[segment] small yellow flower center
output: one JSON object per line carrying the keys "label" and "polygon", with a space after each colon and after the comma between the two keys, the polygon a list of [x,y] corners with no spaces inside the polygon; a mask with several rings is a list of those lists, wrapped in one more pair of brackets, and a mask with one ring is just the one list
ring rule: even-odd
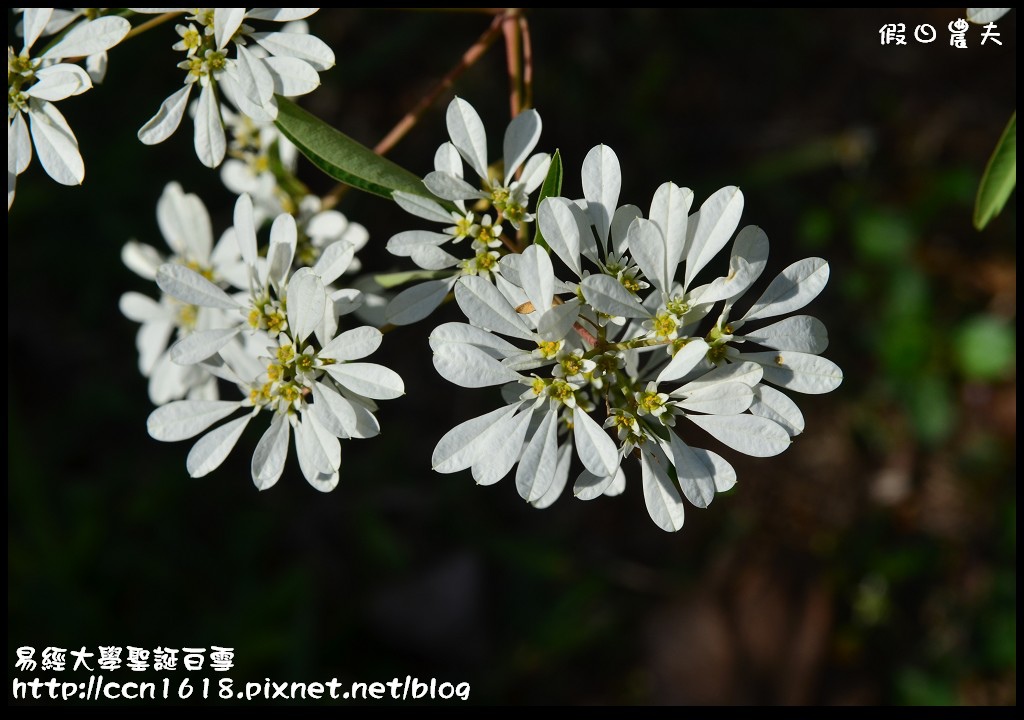
{"label": "small yellow flower center", "polygon": [[544,358],[549,359],[555,357],[561,347],[561,342],[557,341],[539,341],[538,346],[540,353]]}
{"label": "small yellow flower center", "polygon": [[653,328],[656,335],[661,338],[667,338],[673,334],[678,328],[678,324],[674,317],[668,313],[659,313],[655,318],[653,322]]}
{"label": "small yellow flower center", "polygon": [[640,397],[638,401],[639,408],[644,412],[652,414],[663,408],[664,402],[656,392],[645,391]]}
{"label": "small yellow flower center", "polygon": [[556,380],[551,383],[548,389],[549,396],[562,403],[567,403],[574,398],[574,390],[567,382],[560,380]]}

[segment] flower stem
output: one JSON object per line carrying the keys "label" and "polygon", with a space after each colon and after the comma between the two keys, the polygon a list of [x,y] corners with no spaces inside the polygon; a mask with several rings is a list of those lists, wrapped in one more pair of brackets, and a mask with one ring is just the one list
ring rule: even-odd
{"label": "flower stem", "polygon": [[[459,77],[476,63],[497,38],[503,26],[504,15],[499,15],[493,20],[488,28],[464,54],[460,60],[388,133],[373,149],[378,155],[386,155],[411,130],[426,112],[443,93],[451,88]],[[323,198],[323,208],[328,209],[335,206],[348,191],[349,185],[339,184]]]}
{"label": "flower stem", "polygon": [[157,16],[131,29],[123,39],[126,40],[143,33],[168,21],[184,13],[180,12],[168,12]]}

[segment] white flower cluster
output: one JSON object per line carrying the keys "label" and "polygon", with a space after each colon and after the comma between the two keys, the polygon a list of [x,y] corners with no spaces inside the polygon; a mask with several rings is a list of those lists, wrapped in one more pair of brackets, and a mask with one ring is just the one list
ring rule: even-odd
{"label": "white flower cluster", "polygon": [[[177,66],[186,71],[184,86],[166,99],[154,117],[139,130],[139,139],[146,144],[158,144],[170,137],[180,125],[194,85],[201,86],[194,118],[194,144],[198,158],[209,167],[218,167],[224,159],[227,147],[221,101],[225,97],[241,113],[258,122],[270,122],[278,115],[275,94],[290,97],[306,94],[320,86],[319,73],[335,66],[334,52],[321,40],[308,34],[308,28],[300,21],[316,12],[316,8],[131,8],[138,13],[183,12],[187,23],[175,26],[180,39],[172,48],[185,53],[185,59]],[[280,31],[258,32],[248,23],[255,21],[285,22]]]}
{"label": "white flower cluster", "polygon": [[[669,182],[657,188],[646,219],[636,205],[618,205],[621,178],[618,159],[608,147],[598,145],[587,156],[582,167],[583,201],[550,196],[541,202],[537,219],[544,242],[501,257],[490,274],[461,274],[454,286],[455,299],[470,323],[444,323],[430,334],[435,367],[448,381],[471,388],[501,385],[506,405],[460,424],[440,438],[432,457],[433,469],[446,474],[469,468],[478,484],[493,484],[516,468],[516,486],[523,499],[540,508],[552,504],[567,484],[574,453],[583,465],[572,490],[580,500],[621,493],[625,485],[624,460],[638,458],[646,506],[654,522],[665,531],[681,529],[684,515],[683,495],[695,507],[706,508],[716,493],[732,488],[737,478],[732,466],[715,452],[689,445],[680,435],[695,426],[732,449],[759,458],[783,452],[804,427],[802,413],[781,389],[804,393],[827,393],[842,383],[841,369],[820,355],[828,345],[825,326],[813,317],[798,314],[763,326],[760,321],[797,311],[817,296],[828,280],[829,266],[820,258],[805,258],[782,271],[744,312],[734,309],[767,265],[768,239],[760,227],[746,226],[737,233],[744,198],[737,187],[721,188],[692,213],[693,192]],[[732,239],[732,252],[726,274],[699,286],[693,281]],[[457,200],[453,185],[434,181],[427,186],[445,200]]]}
{"label": "white flower cluster", "polygon": [[[424,184],[434,195],[450,204],[450,209],[433,200],[409,193],[395,192],[393,196],[398,205],[413,215],[445,225],[442,232],[415,230],[397,234],[389,240],[387,248],[393,255],[410,258],[423,270],[435,271],[439,278],[409,288],[394,298],[387,310],[388,321],[397,325],[411,324],[425,318],[437,308],[452,289],[468,277],[488,277],[497,272],[504,222],[516,231],[535,218],[528,211],[529,195],[543,183],[551,161],[550,156],[543,153],[532,154],[541,133],[541,116],[533,109],[517,116],[509,125],[504,138],[504,177],[500,182],[491,176],[487,159],[486,133],[480,117],[470,104],[456,97],[447,109],[447,125],[451,141],[441,145],[434,156],[435,170],[425,177]],[[467,210],[467,201],[482,201],[495,211],[495,215]],[[463,160],[478,177],[480,190],[463,178]],[[469,246],[469,257],[460,259],[448,250],[463,243]]]}
{"label": "white flower cluster", "polygon": [[[377,364],[358,361],[374,352],[382,341],[381,331],[367,325],[339,333],[339,319],[358,308],[363,298],[358,290],[331,287],[354,263],[355,244],[339,238],[316,249],[316,262],[294,269],[303,243],[311,247],[312,240],[291,215],[283,212],[273,220],[268,247],[262,257],[258,252],[256,219],[251,198],[245,193],[236,201],[233,225],[213,247],[209,217],[201,201],[171,183],[158,204],[158,222],[173,254],[165,259],[152,247],[131,242],[122,253],[126,264],[142,276],[155,279],[164,294],[158,302],[134,292],[121,297],[122,312],[142,324],[138,334],[141,373],[150,378],[150,397],[159,406],[148,419],[149,434],[158,440],[175,441],[193,437],[240,410],[245,414],[206,433],[193,447],[187,458],[187,470],[195,478],[217,469],[231,451],[252,418],[265,411],[272,418],[252,457],[252,477],[259,490],[271,487],[282,475],[292,433],[302,474],[317,489],[328,492],[339,483],[340,439],[371,437],[379,433],[374,400],[399,398],[405,387],[397,373]],[[321,239],[352,230],[342,215],[310,212],[304,224],[344,232],[325,232]],[[217,379],[236,385],[241,399],[218,400]],[[168,348],[173,332],[177,341]]]}
{"label": "white flower cluster", "polygon": [[[27,170],[32,158],[32,146],[48,176],[65,186],[82,184],[85,171],[76,136],[54,103],[85,92],[102,80],[106,65],[106,51],[121,41],[130,30],[130,23],[122,17],[98,17],[93,9],[82,9],[72,12],[50,8],[25,8],[20,28],[25,41],[20,54],[8,46],[8,210],[13,203],[17,176]],[[33,47],[40,38],[59,33],[59,37],[40,53],[33,52]],[[86,69],[68,60],[86,58]]]}

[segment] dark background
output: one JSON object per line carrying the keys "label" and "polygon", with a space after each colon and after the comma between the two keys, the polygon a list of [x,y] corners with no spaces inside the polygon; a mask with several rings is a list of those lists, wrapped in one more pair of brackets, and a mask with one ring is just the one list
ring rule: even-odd
{"label": "dark background", "polygon": [[[964,9],[853,11],[632,11],[532,11],[536,106],[544,119],[541,149],[560,148],[566,165],[565,194],[579,196],[579,166],[588,148],[603,141],[618,153],[624,174],[622,200],[647,208],[656,186],[669,179],[694,189],[698,203],[723,184],[739,184],[747,198],[742,222],[761,225],[773,243],[762,285],[792,261],[813,254],[830,260],[832,280],[808,310],[825,321],[845,382],[829,396],[797,396],[808,428],[782,457],[760,461],[715,446],[739,471],[739,485],[704,511],[689,508],[682,532],[665,535],[647,517],[636,472],[622,497],[582,503],[567,494],[545,512],[523,504],[510,480],[482,489],[465,473],[444,476],[429,471],[430,451],[446,429],[496,406],[497,392],[458,389],[437,376],[429,362],[428,329],[457,315],[452,307],[420,325],[389,333],[374,360],[393,366],[406,380],[407,396],[382,404],[380,438],[343,444],[342,481],[324,496],[305,484],[293,457],[281,482],[266,494],[255,491],[247,468],[260,429],[251,428],[224,466],[207,478],[190,479],[184,469],[188,443],[164,444],[148,438],[146,382],[136,371],[135,325],[118,314],[117,299],[125,290],[156,292],[119,263],[120,247],[131,237],[164,248],[155,220],[155,200],[171,179],[204,197],[218,234],[230,225],[231,197],[193,155],[190,122],[155,149],[138,144],[134,133],[182,81],[170,23],[114,49],[105,85],[59,105],[78,135],[88,170],[83,188],[58,187],[32,162],[8,218],[8,647],[9,675],[19,646],[229,646],[236,649],[235,679],[375,681],[408,676],[472,683],[472,703],[1016,703],[1015,200],[980,234],[970,226],[974,194],[986,161],[1015,106],[1016,11],[999,21],[1002,45],[978,46],[980,27],[970,27],[967,50],[950,48],[946,28]],[[311,19],[312,30],[334,47],[338,60],[306,107],[371,146],[457,61],[490,20],[481,14],[326,10]],[[509,109],[501,40],[455,86],[483,115],[495,158]],[[391,233],[426,225],[379,199],[350,192],[340,208],[372,231],[363,264],[378,271],[408,269],[382,251]],[[423,174],[444,134],[446,94],[391,157]],[[908,46],[880,46],[879,28],[890,21],[908,24]],[[940,31],[935,43],[921,46],[909,35],[923,21]],[[323,192],[332,184],[305,163],[299,175]]]}

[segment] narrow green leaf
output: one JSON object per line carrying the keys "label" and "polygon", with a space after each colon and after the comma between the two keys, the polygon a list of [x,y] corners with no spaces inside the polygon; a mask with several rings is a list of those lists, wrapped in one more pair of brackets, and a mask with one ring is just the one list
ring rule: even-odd
{"label": "narrow green leaf", "polygon": [[333,128],[287,99],[277,95],[279,113],[275,123],[284,135],[315,165],[332,178],[369,193],[375,194],[390,200],[392,193],[397,190],[433,198],[417,176]]}
{"label": "narrow green leaf", "polygon": [[452,276],[453,271],[449,270],[440,270],[436,271],[420,270],[376,275],[374,278],[375,282],[383,288],[388,289],[402,285],[414,281],[439,279]]}
{"label": "narrow green leaf", "polygon": [[[539,209],[541,202],[548,197],[556,197],[560,195],[563,181],[563,168],[560,156],[560,151],[556,149],[552,156],[547,175],[541,186],[535,209]],[[547,244],[542,235],[539,222],[535,223],[536,230],[533,242],[548,250]]]}
{"label": "narrow green leaf", "polygon": [[975,228],[981,231],[1002,209],[1016,185],[1016,113],[1014,112],[989,161],[978,189],[973,220]]}

